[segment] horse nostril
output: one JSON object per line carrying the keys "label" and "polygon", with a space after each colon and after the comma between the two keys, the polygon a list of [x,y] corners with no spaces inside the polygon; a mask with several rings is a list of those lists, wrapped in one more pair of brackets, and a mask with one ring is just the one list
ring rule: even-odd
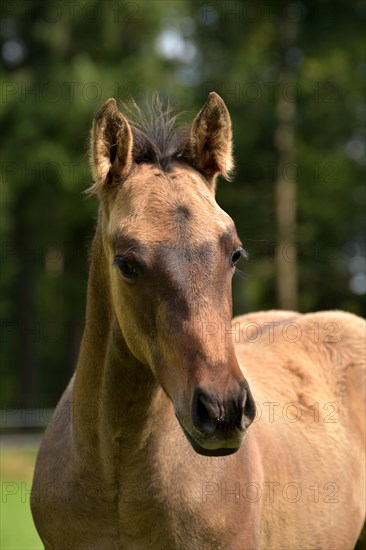
{"label": "horse nostril", "polygon": [[220,417],[219,407],[216,400],[203,390],[197,387],[194,394],[192,404],[192,419],[195,426],[200,431],[209,435],[213,434],[215,432],[217,419]]}
{"label": "horse nostril", "polygon": [[253,421],[255,417],[256,413],[256,406],[253,397],[249,388],[248,384],[246,382],[245,386],[247,387],[243,388],[242,407],[243,415],[241,421],[243,427],[248,427]]}
{"label": "horse nostril", "polygon": [[196,388],[193,396],[191,413],[194,426],[203,434],[210,436],[215,433],[228,434],[233,433],[237,430],[244,431],[254,420],[256,411],[254,401],[247,383],[244,381],[238,386],[237,384],[232,390],[222,401],[215,397],[215,394],[200,387]]}

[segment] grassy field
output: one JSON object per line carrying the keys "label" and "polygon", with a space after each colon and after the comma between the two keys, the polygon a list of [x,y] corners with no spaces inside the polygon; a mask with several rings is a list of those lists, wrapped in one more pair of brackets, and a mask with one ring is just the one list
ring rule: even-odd
{"label": "grassy field", "polygon": [[38,536],[34,526],[29,505],[31,484],[36,454],[36,450],[29,450],[23,449],[15,450],[2,450],[0,454],[1,489],[0,516],[0,546],[1,550],[42,550],[43,546]]}

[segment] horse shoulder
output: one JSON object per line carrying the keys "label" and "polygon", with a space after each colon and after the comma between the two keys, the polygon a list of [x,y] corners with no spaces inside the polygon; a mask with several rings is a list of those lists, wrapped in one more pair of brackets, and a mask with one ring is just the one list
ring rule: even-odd
{"label": "horse shoulder", "polygon": [[[306,408],[313,415],[317,414],[316,403],[321,409],[330,403],[343,411],[342,419],[347,426],[352,420],[364,436],[364,425],[362,418],[365,405],[365,342],[366,322],[356,315],[339,311],[329,311],[306,314],[302,315],[294,312],[271,312],[245,315],[235,319],[232,332],[236,342],[236,352],[244,374],[248,377],[255,398],[264,401],[295,402]],[[326,417],[329,412],[331,420],[332,408],[322,410]]]}
{"label": "horse shoulder", "polygon": [[60,400],[43,437],[37,457],[33,481],[31,500],[31,508],[35,524],[38,530],[44,532],[53,521],[57,509],[63,499],[69,477],[71,446],[71,402],[72,380]]}
{"label": "horse shoulder", "polygon": [[342,400],[347,397],[353,399],[364,397],[366,342],[366,324],[365,320],[353,314],[341,311],[325,311],[303,315],[300,324],[303,336],[302,341],[304,349],[311,360],[319,364],[322,369],[322,373],[337,398]]}
{"label": "horse shoulder", "polygon": [[[234,319],[239,325],[232,335],[236,340],[236,353],[243,371],[249,382],[257,407],[258,419],[250,429],[260,446],[266,484],[276,481],[279,491],[295,480],[304,497],[297,503],[299,518],[308,517],[315,526],[320,515],[326,523],[336,522],[338,529],[337,537],[330,542],[334,548],[343,548],[362,524],[364,516],[365,412],[365,321],[354,315],[337,311],[303,314],[273,311],[266,313],[250,314]],[[295,545],[300,532],[305,546],[309,547],[317,539],[320,548],[324,543],[322,532],[316,535],[291,515],[291,505],[284,499],[278,499],[276,507],[267,500],[263,502],[261,547],[267,547],[275,542],[279,548],[283,538],[283,528],[277,526],[279,517],[293,518],[286,526],[286,539]],[[336,498],[328,501],[327,492],[317,508],[305,498],[305,491],[316,486],[324,490],[335,490]],[[315,453],[317,457],[316,471],[309,468]],[[345,502],[349,513],[344,515]],[[335,502],[332,507],[327,502]]]}
{"label": "horse shoulder", "polygon": [[[356,392],[365,383],[365,347],[366,325],[365,320],[353,314],[341,311],[328,311],[305,314],[289,311],[273,311],[250,313],[233,319],[232,332],[239,355],[248,363],[256,360],[255,373],[260,375],[261,367],[266,371],[271,363],[271,378],[276,378],[275,372],[284,369],[308,380],[327,385],[336,397],[341,397],[345,391]],[[347,382],[348,370],[353,374]]]}
{"label": "horse shoulder", "polygon": [[310,358],[321,366],[323,375],[334,396],[334,400],[340,411],[340,420],[346,428],[355,452],[358,446],[363,450],[365,443],[365,426],[366,362],[366,321],[360,317],[350,313],[339,311],[329,311],[304,315],[304,327],[312,327],[313,333],[318,337],[316,342],[309,339],[304,342]]}
{"label": "horse shoulder", "polygon": [[[46,544],[46,548],[61,548],[56,544],[60,542],[59,537],[62,532],[62,547],[95,548],[102,550],[111,548],[117,538],[117,517],[116,486],[107,482],[102,475],[100,465],[95,451],[96,445],[82,446],[75,442],[75,435],[72,420],[79,405],[73,398],[73,377],[57,406],[43,438],[37,458],[31,497],[31,508],[37,530],[42,533],[42,539]],[[90,417],[89,423],[95,424],[95,420]],[[86,419],[90,411],[84,411]]]}

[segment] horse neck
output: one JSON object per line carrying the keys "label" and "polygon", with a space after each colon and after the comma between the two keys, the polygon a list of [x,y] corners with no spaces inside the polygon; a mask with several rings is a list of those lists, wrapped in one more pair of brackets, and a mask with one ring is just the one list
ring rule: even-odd
{"label": "horse neck", "polygon": [[74,436],[80,445],[90,448],[103,450],[122,435],[126,437],[130,431],[133,436],[138,437],[143,428],[149,406],[158,390],[156,381],[148,367],[142,364],[131,354],[119,328],[115,315],[111,298],[109,278],[109,268],[103,246],[102,234],[103,230],[103,220],[100,214],[92,247],[91,262],[88,285],[85,327],[73,387],[73,422]]}

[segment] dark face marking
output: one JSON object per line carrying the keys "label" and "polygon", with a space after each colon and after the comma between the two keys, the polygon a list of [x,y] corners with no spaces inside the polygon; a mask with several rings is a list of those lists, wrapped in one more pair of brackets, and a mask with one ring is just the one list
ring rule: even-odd
{"label": "dark face marking", "polygon": [[[151,247],[128,235],[119,233],[115,234],[112,240],[115,256],[135,260],[141,265],[142,274],[134,283],[130,291],[141,305],[137,309],[141,315],[141,321],[147,316],[150,320],[150,324],[159,308],[157,304],[164,302],[168,325],[175,330],[180,330],[184,322],[189,320],[192,315],[197,315],[203,298],[210,294],[210,302],[219,306],[228,289],[227,284],[230,274],[229,269],[229,257],[234,245],[239,242],[234,228],[220,237],[217,243],[208,241],[194,245],[185,239],[185,232],[183,228],[179,240],[173,244],[159,244]],[[177,204],[176,211],[178,217],[185,219],[191,215],[185,204]]]}
{"label": "dark face marking", "polygon": [[139,257],[142,259],[146,253],[147,247],[138,240],[128,235],[124,235],[117,233],[112,237],[112,244],[114,252],[116,256],[125,256],[127,257],[131,255]]}
{"label": "dark face marking", "polygon": [[156,287],[158,295],[161,301],[165,302],[167,309],[169,325],[176,330],[181,328],[182,323],[190,318],[190,305],[188,299],[188,286],[186,262],[187,262],[184,252],[174,246],[164,245],[159,247],[155,259],[157,284]]}
{"label": "dark face marking", "polygon": [[178,204],[175,208],[173,214],[177,220],[182,221],[188,221],[191,219],[192,215],[188,206],[184,204]]}
{"label": "dark face marking", "polygon": [[210,301],[214,303],[216,298],[220,301],[225,290],[228,272],[221,264],[220,252],[219,248],[209,241],[198,245],[193,245],[184,244],[179,247],[166,245],[160,246],[156,254],[155,260],[158,283],[156,287],[160,299],[166,303],[169,317],[169,324],[177,328],[181,327],[182,322],[197,314],[201,305],[202,297],[207,297],[209,291],[211,297]]}

